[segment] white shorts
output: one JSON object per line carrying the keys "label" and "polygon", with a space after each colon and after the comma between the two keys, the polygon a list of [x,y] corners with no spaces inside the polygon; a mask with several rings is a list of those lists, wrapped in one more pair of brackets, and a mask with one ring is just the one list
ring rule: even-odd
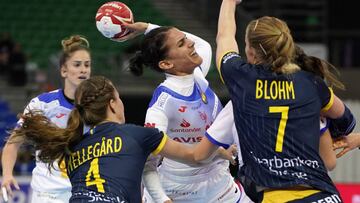
{"label": "white shorts", "polygon": [[[245,203],[252,202],[249,198],[245,193],[243,188],[238,186],[234,181],[233,178],[228,171],[224,170],[219,170],[221,171],[216,171],[217,173],[209,175],[207,179],[202,181],[194,181],[191,183],[179,183],[174,181],[174,179],[168,177],[160,173],[160,179],[164,190],[169,198],[175,203],[183,203],[187,202],[196,203],[235,203],[240,202]],[[143,199],[145,203],[154,203],[145,187]],[[183,177],[183,179],[190,178],[192,177]]]}
{"label": "white shorts", "polygon": [[42,192],[34,190],[32,190],[32,194],[31,203],[68,203],[71,196],[71,191],[67,191],[51,192]]}

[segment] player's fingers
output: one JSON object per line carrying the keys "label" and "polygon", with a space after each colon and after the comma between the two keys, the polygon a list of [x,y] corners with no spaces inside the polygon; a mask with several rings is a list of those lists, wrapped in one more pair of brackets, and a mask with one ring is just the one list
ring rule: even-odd
{"label": "player's fingers", "polygon": [[140,34],[138,33],[140,32],[135,31],[131,31],[128,35],[124,36],[127,38],[125,39],[130,39],[135,37]]}
{"label": "player's fingers", "polygon": [[12,197],[13,195],[12,188],[11,190],[11,185],[9,184],[5,186],[7,194],[8,194],[8,196]]}
{"label": "player's fingers", "polygon": [[333,144],[333,148],[336,149],[338,149],[343,148],[348,146],[348,144],[342,141],[335,141]]}
{"label": "player's fingers", "polygon": [[232,165],[236,165],[236,156],[232,156],[230,160],[229,160]]}
{"label": "player's fingers", "polygon": [[8,201],[8,193],[6,189],[6,187],[1,187],[1,194],[5,203],[6,202]]}
{"label": "player's fingers", "polygon": [[135,31],[142,32],[142,33],[145,32],[146,28],[147,30],[148,24],[149,23],[140,22],[137,22],[133,23],[125,23],[122,25],[128,29]]}
{"label": "player's fingers", "polygon": [[20,190],[20,188],[17,181],[15,180],[13,180],[13,184],[15,188],[15,189]]}
{"label": "player's fingers", "polygon": [[123,26],[128,29],[132,30],[136,30],[137,29],[137,25],[135,23],[133,24],[123,23]]}
{"label": "player's fingers", "polygon": [[238,153],[236,144],[234,144],[230,146],[230,148],[232,155],[238,156],[237,155]]}
{"label": "player's fingers", "polygon": [[125,36],[120,38],[113,38],[110,40],[114,41],[119,42],[124,42],[131,38],[132,38],[133,34],[134,33],[130,33]]}
{"label": "player's fingers", "polygon": [[339,158],[346,154],[349,150],[349,148],[346,148],[344,149],[340,152],[337,154],[336,155],[337,158]]}

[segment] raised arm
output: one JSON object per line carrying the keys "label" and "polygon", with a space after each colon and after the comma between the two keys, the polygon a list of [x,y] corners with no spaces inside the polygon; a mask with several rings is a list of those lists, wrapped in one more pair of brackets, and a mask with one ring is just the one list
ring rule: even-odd
{"label": "raised arm", "polygon": [[233,51],[238,53],[238,46],[235,37],[236,31],[235,12],[236,6],[239,2],[240,1],[232,0],[223,0],[222,3],[219,16],[218,25],[218,29],[216,41],[217,45],[216,52],[216,62],[218,70],[220,71],[220,66],[221,60],[224,55],[225,54],[230,51]]}
{"label": "raised arm", "polygon": [[195,42],[195,46],[194,44],[195,49],[198,54],[203,60],[201,65],[200,66],[202,72],[205,77],[209,71],[211,65],[212,57],[212,51],[211,46],[208,42],[201,38],[197,36],[187,32],[184,32],[189,39]]}

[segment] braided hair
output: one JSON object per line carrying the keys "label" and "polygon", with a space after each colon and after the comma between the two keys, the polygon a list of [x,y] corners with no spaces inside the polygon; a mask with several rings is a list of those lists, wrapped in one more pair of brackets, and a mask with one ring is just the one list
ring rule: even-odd
{"label": "braided hair", "polygon": [[84,124],[88,126],[94,126],[106,119],[107,115],[107,108],[112,98],[115,99],[115,89],[110,80],[101,76],[96,76],[82,82],[75,91],[75,107],[69,115],[68,124],[66,128],[61,128],[52,123],[50,119],[43,115],[41,111],[32,110],[21,116],[22,124],[19,128],[14,129],[13,136],[9,139],[8,143],[24,142],[27,144],[34,145],[36,150],[41,150],[37,157],[43,162],[49,164],[49,169],[52,167],[55,160],[60,160],[59,163],[64,159],[65,155],[70,153],[74,146],[78,144],[83,138],[83,128]]}

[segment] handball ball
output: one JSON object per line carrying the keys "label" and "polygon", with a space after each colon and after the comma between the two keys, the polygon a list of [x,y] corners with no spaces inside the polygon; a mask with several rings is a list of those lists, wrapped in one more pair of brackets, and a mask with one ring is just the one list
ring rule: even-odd
{"label": "handball ball", "polygon": [[128,34],[129,30],[125,27],[124,28],[124,24],[130,24],[134,22],[133,19],[133,15],[131,10],[125,4],[121,2],[114,1],[112,2],[108,2],[102,5],[98,10],[95,18],[96,20],[96,26],[99,31],[107,38],[113,39],[120,38]]}

